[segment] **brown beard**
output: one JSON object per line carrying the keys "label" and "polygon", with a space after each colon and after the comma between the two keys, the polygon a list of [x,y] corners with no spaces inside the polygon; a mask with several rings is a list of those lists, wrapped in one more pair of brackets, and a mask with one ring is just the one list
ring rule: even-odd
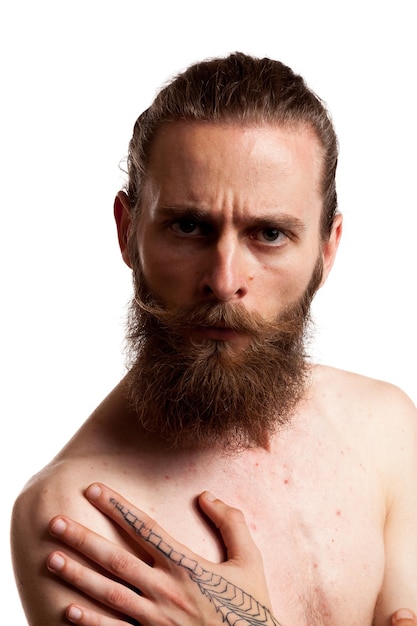
{"label": "brown beard", "polygon": [[[308,370],[305,346],[310,319],[310,304],[321,280],[322,266],[320,257],[308,286],[300,301],[290,307],[273,322],[266,322],[258,314],[250,313],[241,305],[206,303],[169,310],[158,304],[145,284],[144,278],[136,263],[135,280],[137,294],[130,305],[127,340],[130,369],[127,377],[130,401],[141,426],[146,430],[156,434],[170,446],[181,449],[214,447],[229,451],[265,445],[272,434],[288,423],[305,390]],[[190,328],[217,326],[221,325],[246,333],[250,338],[249,345],[236,354],[227,342],[212,340],[193,341],[188,336]]]}

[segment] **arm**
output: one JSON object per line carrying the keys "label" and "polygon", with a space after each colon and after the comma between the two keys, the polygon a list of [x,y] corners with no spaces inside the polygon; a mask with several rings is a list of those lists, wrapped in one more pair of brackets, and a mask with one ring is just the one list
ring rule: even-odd
{"label": "arm", "polygon": [[[66,517],[55,517],[50,524],[51,533],[129,586],[119,583],[85,566],[61,552],[53,552],[47,561],[49,569],[103,605],[132,617],[144,626],[161,626],[169,624],[219,626],[223,624],[249,626],[280,626],[269,610],[270,602],[260,554],[251,537],[241,512],[227,506],[221,501],[210,498],[206,491],[199,499],[201,508],[220,530],[227,550],[227,560],[220,564],[212,563],[198,556],[169,536],[157,523],[118,494],[102,485],[93,485],[87,491],[87,496],[94,505],[116,522],[145,550],[153,562],[152,568],[128,551],[106,540]],[[83,626],[115,626],[126,622],[111,618],[98,622],[96,613],[82,604],[68,606],[67,616],[70,620]]]}
{"label": "arm", "polygon": [[387,434],[387,444],[383,452],[385,456],[381,463],[383,479],[386,485],[387,499],[387,512],[384,531],[385,553],[385,572],[380,597],[375,616],[375,626],[387,626],[390,622],[390,616],[397,606],[410,607],[417,612],[417,414],[415,408],[405,395],[394,388],[388,407],[392,416]]}
{"label": "arm", "polygon": [[[68,623],[64,612],[70,602],[83,602],[98,614],[109,615],[110,609],[106,610],[92,599],[82,595],[78,590],[63,583],[46,568],[47,557],[52,551],[60,549],[63,545],[47,532],[48,523],[58,511],[78,520],[101,535],[127,548],[127,535],[123,536],[111,521],[88,502],[78,487],[85,479],[86,471],[79,472],[75,462],[55,464],[38,475],[31,481],[18,497],[14,505],[11,526],[11,547],[15,577],[28,625],[33,626],[63,626]],[[68,548],[68,553],[82,563],[89,563],[79,553]],[[116,617],[121,616],[113,612]]]}

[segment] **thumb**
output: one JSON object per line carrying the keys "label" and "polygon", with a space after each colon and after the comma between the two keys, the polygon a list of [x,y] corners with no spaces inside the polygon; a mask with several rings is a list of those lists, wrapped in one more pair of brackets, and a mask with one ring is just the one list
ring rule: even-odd
{"label": "thumb", "polygon": [[228,560],[251,562],[255,559],[258,564],[261,559],[260,553],[252,538],[243,514],[239,509],[229,506],[221,500],[216,498],[209,492],[206,491],[199,496],[199,503],[203,511],[207,515],[220,531],[224,543],[227,550]]}
{"label": "thumb", "polygon": [[391,622],[393,626],[417,626],[417,619],[415,615],[412,610],[406,609],[399,609],[393,614]]}

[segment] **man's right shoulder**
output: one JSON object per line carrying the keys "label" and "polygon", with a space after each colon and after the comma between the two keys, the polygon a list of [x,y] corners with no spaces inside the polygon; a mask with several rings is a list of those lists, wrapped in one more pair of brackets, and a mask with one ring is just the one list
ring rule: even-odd
{"label": "man's right shoulder", "polygon": [[83,510],[88,511],[89,507],[83,496],[82,490],[76,475],[76,470],[66,463],[51,463],[31,478],[18,495],[14,503],[11,520],[11,541],[12,555],[16,574],[35,563],[40,566],[39,558],[46,557],[49,540],[47,530],[49,521],[54,515],[63,514],[80,518],[83,514]]}
{"label": "man's right shoulder", "polygon": [[82,499],[82,493],[77,483],[76,476],[77,470],[68,463],[62,462],[52,462],[29,479],[16,499],[14,506],[14,520],[16,514],[24,514],[30,511],[32,517],[36,519],[46,513],[47,515],[58,506],[68,506],[73,507],[76,502]]}
{"label": "man's right shoulder", "polygon": [[53,461],[31,477],[18,495],[14,504],[12,518],[12,537],[15,532],[21,537],[25,537],[36,532],[38,541],[44,534],[50,519],[56,515],[64,515],[75,518],[82,523],[91,523],[93,528],[102,529],[102,525],[108,525],[107,521],[86,499],[84,493],[90,483],[104,478],[99,473],[97,478],[93,464],[89,465],[85,459],[79,462],[73,458]]}
{"label": "man's right shoulder", "polygon": [[12,513],[10,534],[12,558],[15,577],[22,604],[30,626],[39,626],[52,623],[56,624],[67,623],[63,617],[65,607],[72,595],[48,572],[46,565],[48,556],[53,550],[62,549],[61,545],[48,533],[49,522],[54,516],[62,514],[76,519],[103,534],[111,535],[107,520],[86,500],[83,493],[87,485],[82,470],[73,463],[53,462],[30,479],[16,499]]}

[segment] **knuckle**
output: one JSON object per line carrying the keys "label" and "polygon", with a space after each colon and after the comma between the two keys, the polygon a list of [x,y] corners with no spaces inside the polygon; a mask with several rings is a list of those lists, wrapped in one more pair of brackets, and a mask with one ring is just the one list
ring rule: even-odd
{"label": "knuckle", "polygon": [[120,609],[126,606],[127,601],[128,601],[126,588],[124,586],[117,583],[113,583],[104,590],[104,601],[110,606],[114,608]]}
{"label": "knuckle", "polygon": [[70,545],[80,551],[81,551],[86,543],[86,533],[78,528],[71,525],[69,525],[67,538]]}
{"label": "knuckle", "polygon": [[167,589],[165,592],[166,599],[169,603],[169,605],[180,611],[181,614],[185,614],[189,617],[195,617],[198,612],[198,601],[196,604],[196,599],[194,594],[189,598],[189,593],[187,594],[185,590]]}
{"label": "knuckle", "polygon": [[121,574],[127,571],[129,567],[130,561],[128,555],[124,554],[119,554],[115,553],[111,555],[108,564],[108,566],[111,572],[117,574]]}
{"label": "knuckle", "polygon": [[67,580],[76,587],[81,589],[84,588],[85,577],[83,568],[77,565],[75,566],[68,563],[63,570],[66,580]]}
{"label": "knuckle", "polygon": [[225,513],[224,520],[227,523],[231,525],[237,524],[241,524],[245,523],[245,519],[243,514],[241,510],[233,507],[229,507]]}

